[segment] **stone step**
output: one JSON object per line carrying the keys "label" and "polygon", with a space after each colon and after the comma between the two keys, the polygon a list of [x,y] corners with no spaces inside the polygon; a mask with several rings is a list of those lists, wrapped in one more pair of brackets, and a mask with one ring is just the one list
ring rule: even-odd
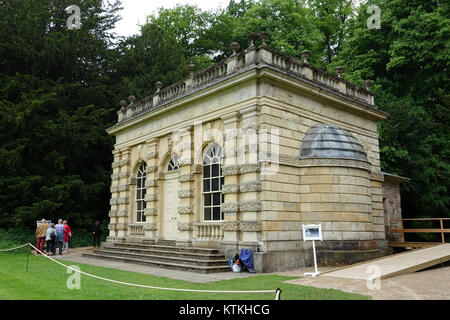
{"label": "stone step", "polygon": [[177,257],[165,255],[160,255],[144,253],[133,253],[121,251],[107,250],[102,250],[104,249],[93,252],[97,254],[107,255],[115,257],[134,258],[138,259],[156,261],[161,262],[165,262],[176,263],[180,265],[192,265],[215,266],[222,266],[227,265],[227,261],[222,256],[222,259],[205,259],[185,257]]}
{"label": "stone step", "polygon": [[202,253],[179,251],[170,251],[157,248],[148,247],[150,248],[125,247],[120,247],[109,245],[104,245],[101,250],[105,250],[119,252],[136,253],[147,254],[151,254],[164,256],[179,257],[203,259],[219,259],[224,258],[224,254],[214,253]]}
{"label": "stone step", "polygon": [[146,265],[177,270],[195,272],[203,273],[226,272],[230,270],[229,265],[223,266],[209,266],[186,264],[175,263],[159,261],[141,259],[133,257],[128,257],[112,256],[108,254],[103,254],[97,251],[90,253],[84,253],[83,256],[88,257],[128,263],[133,263]]}
{"label": "stone step", "polygon": [[[153,249],[157,249],[174,252],[190,252],[194,253],[215,254],[219,254],[219,250],[210,248],[190,247],[186,247],[170,245],[149,244],[135,243],[114,243],[114,246],[120,248],[130,248]],[[103,245],[107,246],[108,244]]]}

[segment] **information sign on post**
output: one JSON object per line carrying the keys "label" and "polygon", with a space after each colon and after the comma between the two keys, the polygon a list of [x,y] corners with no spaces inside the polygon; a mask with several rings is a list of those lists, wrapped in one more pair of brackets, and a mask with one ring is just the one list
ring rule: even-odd
{"label": "information sign on post", "polygon": [[314,260],[315,272],[311,273],[311,272],[304,273],[305,276],[310,276],[314,277],[320,274],[320,273],[317,269],[317,262],[315,246],[315,240],[319,240],[322,241],[322,233],[321,224],[311,224],[307,225],[302,225],[303,229],[303,240],[306,241],[312,241],[313,243],[313,252]]}

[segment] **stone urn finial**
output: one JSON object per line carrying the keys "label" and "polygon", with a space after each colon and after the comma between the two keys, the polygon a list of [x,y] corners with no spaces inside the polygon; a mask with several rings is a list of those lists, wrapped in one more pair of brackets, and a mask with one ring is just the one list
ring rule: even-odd
{"label": "stone urn finial", "polygon": [[238,42],[233,42],[230,44],[230,48],[233,52],[233,55],[237,54],[238,49],[239,51],[240,46]]}
{"label": "stone urn finial", "polygon": [[122,107],[123,108],[127,107],[128,104],[127,103],[125,100],[121,100],[119,103]]}
{"label": "stone urn finial", "polygon": [[133,95],[130,95],[128,98],[128,99],[130,102],[130,104],[133,104],[136,99],[137,98]]}
{"label": "stone urn finial", "polygon": [[254,47],[254,43],[258,38],[258,34],[254,33],[256,32],[251,32],[248,36],[248,38],[250,42],[250,47]]}
{"label": "stone urn finial", "polygon": [[304,50],[301,52],[301,56],[304,62],[307,63],[308,63],[308,59],[310,55],[310,51],[306,50]]}
{"label": "stone urn finial", "polygon": [[262,40],[262,44],[265,45],[266,45],[266,41],[269,37],[269,33],[265,31],[261,31],[259,34],[259,38]]}
{"label": "stone urn finial", "polygon": [[344,71],[344,68],[341,66],[337,66],[335,69],[336,74],[337,72],[338,77],[342,77],[341,76]]}
{"label": "stone urn finial", "polygon": [[372,83],[371,80],[364,80],[364,86],[367,88],[365,89],[369,89]]}
{"label": "stone urn finial", "polygon": [[156,84],[155,85],[157,89],[156,93],[157,92],[159,92],[163,85],[163,83],[159,81],[158,81],[154,83]]}
{"label": "stone urn finial", "polygon": [[193,74],[195,69],[195,65],[193,64],[189,64],[188,67],[189,74],[191,75]]}

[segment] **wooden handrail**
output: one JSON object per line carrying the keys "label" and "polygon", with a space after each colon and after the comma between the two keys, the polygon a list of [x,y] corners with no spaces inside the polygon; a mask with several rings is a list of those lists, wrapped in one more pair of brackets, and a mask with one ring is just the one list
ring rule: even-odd
{"label": "wooden handrail", "polygon": [[[391,229],[390,232],[395,233],[401,233],[401,238],[402,242],[405,242],[405,233],[441,233],[441,239],[442,243],[445,243],[445,233],[450,233],[450,229],[444,229],[443,221],[446,220],[450,220],[450,218],[406,218],[402,219],[390,219],[390,221],[399,221],[400,223],[400,229]],[[440,228],[420,229],[405,229],[403,223],[405,221],[440,221]]]}

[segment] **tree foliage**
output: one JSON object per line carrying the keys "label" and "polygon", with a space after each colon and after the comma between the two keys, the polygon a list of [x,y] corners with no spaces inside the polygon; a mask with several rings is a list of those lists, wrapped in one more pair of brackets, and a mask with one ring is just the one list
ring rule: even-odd
{"label": "tree foliage", "polygon": [[[98,218],[107,219],[113,140],[104,130],[115,122],[118,101],[133,95],[140,99],[154,92],[154,82],[160,81],[167,85],[177,82],[187,75],[187,66],[192,63],[199,70],[226,57],[231,53],[229,44],[236,40],[244,50],[249,44],[247,36],[251,32],[269,31],[268,45],[297,57],[306,49],[311,52],[310,63],[332,71],[337,64],[345,67],[344,78],[360,84],[366,79],[372,80],[377,106],[391,115],[379,125],[382,170],[413,179],[402,187],[403,216],[449,216],[449,87],[448,70],[450,51],[449,3],[444,1],[412,0],[379,0],[363,1],[359,7],[349,0],[231,0],[226,8],[207,12],[191,5],[178,5],[173,8],[159,9],[156,14],[148,16],[138,35],[126,38],[116,38],[112,30],[119,17],[121,1],[81,0],[77,2],[82,14],[82,27],[70,31],[65,24],[69,15],[64,11],[72,2],[68,0],[0,0],[0,149],[0,226],[29,225],[44,217],[54,220],[63,216],[78,227]],[[377,4],[381,10],[381,29],[367,29],[367,6]]]}

